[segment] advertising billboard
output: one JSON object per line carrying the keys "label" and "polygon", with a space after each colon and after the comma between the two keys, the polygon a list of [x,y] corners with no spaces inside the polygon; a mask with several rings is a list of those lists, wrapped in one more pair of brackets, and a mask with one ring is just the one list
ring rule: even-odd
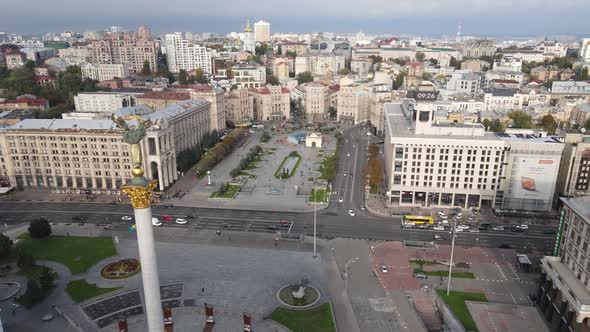
{"label": "advertising billboard", "polygon": [[508,193],[509,197],[517,199],[534,200],[551,201],[554,195],[555,185],[559,167],[559,156],[532,156],[518,155],[513,157],[512,169]]}

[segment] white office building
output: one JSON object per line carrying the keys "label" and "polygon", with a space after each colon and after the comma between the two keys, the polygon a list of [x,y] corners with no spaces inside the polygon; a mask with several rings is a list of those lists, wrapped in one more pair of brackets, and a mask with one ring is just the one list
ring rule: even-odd
{"label": "white office building", "polygon": [[189,72],[199,68],[206,74],[212,74],[212,68],[211,53],[209,49],[204,46],[196,45],[191,45],[188,40],[183,38],[181,33],[178,32],[173,34],[166,34],[165,39],[165,46],[167,57],[169,71],[173,73],[177,73],[182,69]]}
{"label": "white office building", "polygon": [[108,92],[91,92],[87,93],[80,93],[76,96],[74,96],[74,100],[76,111],[82,113],[111,113],[118,109],[123,107],[134,106],[136,102],[135,100],[135,96],[142,95],[142,93],[130,93]]}
{"label": "white office building", "polygon": [[99,64],[85,63],[81,65],[81,74],[83,79],[89,78],[100,82],[108,80],[117,79],[121,79],[129,77],[129,64]]}
{"label": "white office building", "polygon": [[254,30],[255,42],[270,42],[270,23],[260,20],[254,24]]}

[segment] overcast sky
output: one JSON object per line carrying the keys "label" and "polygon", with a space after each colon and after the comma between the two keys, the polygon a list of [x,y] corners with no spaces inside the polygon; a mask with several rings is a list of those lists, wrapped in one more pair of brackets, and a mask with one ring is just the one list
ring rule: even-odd
{"label": "overcast sky", "polygon": [[371,33],[413,33],[431,35],[456,34],[458,20],[463,22],[463,35],[523,35],[568,34],[585,35],[590,34],[590,26],[585,15],[590,11],[590,0],[301,0],[293,1],[261,0],[231,0],[213,1],[191,0],[51,0],[19,0],[3,5],[0,11],[0,31],[24,33],[34,33],[52,31],[97,29],[112,25],[118,25],[134,30],[139,24],[147,24],[155,32],[185,31],[204,32],[224,32],[237,31],[247,18],[253,20],[264,19],[271,22],[271,30],[275,32],[302,32],[325,31],[354,32],[362,30]]}

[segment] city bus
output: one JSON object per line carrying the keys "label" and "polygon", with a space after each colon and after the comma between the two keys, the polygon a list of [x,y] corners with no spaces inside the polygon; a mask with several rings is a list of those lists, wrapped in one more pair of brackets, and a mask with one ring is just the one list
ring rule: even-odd
{"label": "city bus", "polygon": [[432,225],[434,222],[434,218],[430,216],[419,216],[407,215],[405,216],[404,217],[404,224],[412,224],[419,225],[428,224]]}

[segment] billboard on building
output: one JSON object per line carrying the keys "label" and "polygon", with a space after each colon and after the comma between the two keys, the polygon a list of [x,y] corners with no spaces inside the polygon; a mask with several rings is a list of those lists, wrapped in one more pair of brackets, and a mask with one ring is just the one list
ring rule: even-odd
{"label": "billboard on building", "polygon": [[510,175],[510,181],[509,185],[508,196],[515,199],[551,201],[553,197],[555,188],[555,184],[559,167],[560,156],[530,156],[518,155],[513,157],[512,171]]}

